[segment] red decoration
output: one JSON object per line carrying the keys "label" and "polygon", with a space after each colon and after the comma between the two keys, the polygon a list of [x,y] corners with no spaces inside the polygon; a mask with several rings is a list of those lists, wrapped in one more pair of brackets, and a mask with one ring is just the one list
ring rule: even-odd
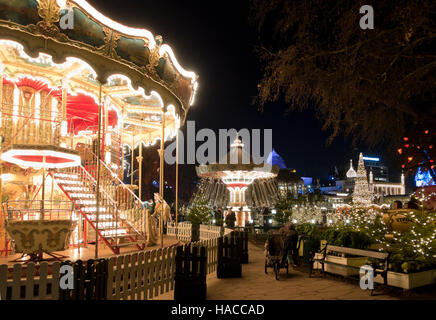
{"label": "red decoration", "polygon": [[[67,93],[67,113],[68,129],[69,133],[73,129],[75,134],[83,130],[90,130],[96,133],[98,122],[98,105],[92,97],[79,92],[75,94]],[[61,87],[54,88],[52,91],[45,82],[24,77],[15,82],[12,82],[5,78],[3,80],[3,84],[15,84],[19,87],[30,87],[38,91],[43,91],[49,94],[60,102],[62,99],[62,91]],[[118,116],[115,110],[108,110],[108,125],[114,127],[115,127],[118,122]]]}

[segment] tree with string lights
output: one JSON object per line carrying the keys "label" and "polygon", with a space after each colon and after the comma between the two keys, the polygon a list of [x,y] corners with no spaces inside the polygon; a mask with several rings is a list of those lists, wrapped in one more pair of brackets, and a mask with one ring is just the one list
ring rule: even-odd
{"label": "tree with string lights", "polygon": [[189,208],[184,209],[185,213],[185,218],[193,224],[209,223],[212,217],[211,210],[205,191],[206,181],[202,179],[199,184],[198,188],[194,194],[191,201]]}
{"label": "tree with string lights", "polygon": [[421,173],[427,173],[432,178],[433,182],[432,184],[436,184],[436,165],[435,161],[436,157],[436,151],[435,147],[436,143],[436,131],[433,129],[428,128],[428,129],[409,132],[407,136],[403,137],[402,142],[398,147],[397,151],[400,156],[403,170],[409,172],[414,172],[419,169]]}
{"label": "tree with string lights", "polygon": [[[375,28],[371,30],[362,30],[359,25],[361,1],[338,0],[334,1],[316,0],[251,0],[251,23],[258,31],[259,42],[256,52],[264,68],[255,102],[262,109],[269,107],[271,102],[278,102],[286,108],[286,112],[310,110],[322,121],[323,127],[331,133],[329,144],[338,136],[351,136],[355,143],[365,143],[369,148],[384,147],[389,153],[399,148],[405,156],[404,169],[413,171],[424,166],[435,179],[434,164],[434,148],[424,148],[415,136],[435,138],[434,127],[436,120],[436,57],[434,53],[436,28],[434,21],[436,1],[399,1],[395,0],[373,1]],[[398,147],[404,137],[409,138],[405,143],[411,146]]]}
{"label": "tree with string lights", "polygon": [[366,207],[372,204],[373,197],[373,193],[370,189],[367,177],[367,172],[364,165],[363,154],[360,152],[357,173],[357,175],[355,179],[355,183],[354,190],[352,198],[353,204],[355,206],[362,207]]}

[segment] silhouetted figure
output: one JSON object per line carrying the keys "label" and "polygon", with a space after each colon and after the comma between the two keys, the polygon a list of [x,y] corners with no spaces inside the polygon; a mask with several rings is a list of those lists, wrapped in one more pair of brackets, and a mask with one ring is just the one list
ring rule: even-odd
{"label": "silhouetted figure", "polygon": [[217,227],[218,226],[222,226],[223,224],[223,213],[222,208],[218,208],[215,212],[215,218]]}
{"label": "silhouetted figure", "polygon": [[232,228],[234,228],[235,227],[236,217],[235,213],[233,212],[229,209],[229,213],[227,215],[225,220],[227,227]]}
{"label": "silhouetted figure", "polygon": [[284,243],[286,254],[291,256],[292,258],[293,265],[295,266],[297,265],[298,251],[297,247],[298,245],[298,234],[296,230],[294,225],[291,223],[287,224],[286,224],[281,228],[279,229],[279,233],[282,237],[284,241]]}

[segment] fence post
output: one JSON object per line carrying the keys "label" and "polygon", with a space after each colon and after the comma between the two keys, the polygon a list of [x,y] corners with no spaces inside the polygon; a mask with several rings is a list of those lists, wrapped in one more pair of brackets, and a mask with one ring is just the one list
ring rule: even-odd
{"label": "fence post", "polygon": [[[72,300],[71,294],[72,296],[72,290],[70,289],[65,289],[59,288],[59,300],[63,301],[66,300]],[[71,260],[70,262],[69,260],[67,261],[61,262],[61,266],[67,265],[68,266],[72,266]],[[76,285],[76,283],[74,280],[74,285]]]}
{"label": "fence post", "polygon": [[175,259],[176,263],[175,268],[176,266],[174,282],[174,300],[185,301],[202,301],[206,300],[207,287],[206,280],[206,271],[207,257],[206,248],[203,246],[200,247],[200,252],[198,252],[198,247],[190,244],[184,247],[180,246],[178,247]]}
{"label": "fence post", "polygon": [[108,261],[105,259],[101,259],[97,261],[91,259],[86,262],[86,267],[80,259],[74,263],[70,261],[65,261],[60,265],[68,265],[73,267],[74,277],[74,289],[59,290],[59,300],[106,300],[107,296],[108,266]]}
{"label": "fence post", "polygon": [[191,242],[196,242],[200,240],[200,224],[191,224]]}
{"label": "fence post", "polygon": [[241,263],[243,264],[247,264],[249,263],[248,252],[248,233],[249,232],[245,231],[234,232],[236,239],[237,237],[237,241],[240,251],[240,255]]}
{"label": "fence post", "polygon": [[242,270],[240,254],[241,250],[241,241],[233,236],[229,237],[220,237],[218,240],[218,257],[217,274],[217,278],[233,278],[242,277]]}

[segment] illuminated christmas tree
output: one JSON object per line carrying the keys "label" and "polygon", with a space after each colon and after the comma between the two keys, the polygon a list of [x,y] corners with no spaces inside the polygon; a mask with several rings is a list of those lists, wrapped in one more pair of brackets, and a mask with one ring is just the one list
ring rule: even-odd
{"label": "illuminated christmas tree", "polygon": [[185,218],[193,224],[209,223],[209,222],[212,217],[208,199],[206,195],[206,190],[207,182],[204,178],[200,182],[198,187],[191,200],[189,208],[185,209]]}
{"label": "illuminated christmas tree", "polygon": [[373,193],[370,189],[367,176],[367,172],[364,165],[363,155],[364,154],[360,153],[359,158],[357,173],[355,180],[354,192],[352,197],[353,205],[359,207],[364,207],[368,206],[372,204],[373,197]]}

